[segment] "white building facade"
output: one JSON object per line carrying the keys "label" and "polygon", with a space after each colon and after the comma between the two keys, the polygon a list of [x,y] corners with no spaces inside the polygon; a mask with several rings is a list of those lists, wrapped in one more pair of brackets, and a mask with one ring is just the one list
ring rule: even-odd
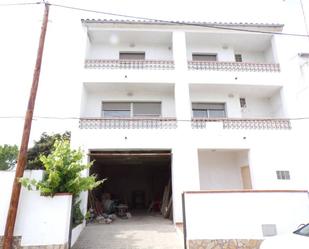
{"label": "white building facade", "polygon": [[[111,189],[116,189],[117,184],[129,193],[123,193],[130,203],[130,192],[145,189],[145,204],[152,201],[146,171],[155,172],[158,165],[162,174],[153,180],[162,186],[172,180],[173,224],[182,223],[186,229],[185,236],[190,248],[194,248],[194,241],[231,239],[259,241],[268,235],[290,232],[302,223],[306,223],[309,211],[308,196],[308,166],[307,145],[309,137],[306,119],[292,119],[308,117],[309,72],[308,63],[309,44],[307,37],[286,36],[279,33],[293,33],[306,34],[299,6],[291,1],[278,1],[277,11],[269,9],[270,1],[258,1],[249,4],[245,1],[230,12],[240,20],[255,20],[264,21],[265,14],[256,19],[250,5],[259,7],[274,17],[282,16],[278,24],[252,23],[206,23],[181,22],[164,23],[148,21],[84,19],[80,25],[80,18],[104,18],[99,14],[72,11],[51,6],[41,75],[31,139],[37,139],[42,132],[53,132],[72,131],[72,148],[81,147],[87,155],[86,161],[95,160],[95,168],[121,165],[127,167],[120,179]],[[1,9],[2,30],[3,34],[2,41],[0,66],[5,69],[0,74],[1,83],[0,116],[23,116],[31,81],[43,10],[43,5],[16,10]],[[22,119],[1,119],[1,142],[18,141],[22,130]],[[221,7],[206,6],[212,12],[212,19],[219,18],[229,19],[232,15],[223,16]],[[193,3],[183,17],[192,19],[195,7]],[[181,10],[161,16],[166,19],[176,19]],[[121,168],[107,181],[105,186],[121,175]],[[129,171],[134,164],[146,172]],[[87,210],[87,195],[83,194],[83,210]],[[123,174],[127,174],[131,186],[126,185]],[[283,13],[288,13],[290,18],[285,22]],[[94,9],[104,9],[99,3]],[[59,244],[67,241],[58,240],[53,242]],[[23,16],[23,23],[18,19],[18,15]],[[226,1],[225,6],[230,6],[230,1]],[[77,238],[81,228],[73,237]]]}
{"label": "white building facade", "polygon": [[[304,139],[296,121],[290,119],[295,102],[290,93],[289,68],[282,56],[281,44],[285,42],[281,35],[283,24],[203,23],[167,23],[113,20],[87,20],[82,20],[87,41],[85,61],[81,85],[81,107],[79,128],[72,133],[73,146],[83,146],[84,151],[100,153],[158,153],[164,151],[170,152],[173,207],[173,223],[183,223],[184,214],[182,196],[183,192],[205,193],[240,192],[245,198],[247,192],[264,191],[276,194],[287,191],[286,201],[292,189],[297,194],[304,193],[303,198],[307,199],[307,194],[301,190],[308,190],[308,161],[303,143]],[[249,233],[237,239],[260,239],[264,233],[260,226],[265,223],[275,223],[280,233],[292,228],[305,216],[305,210],[299,217],[283,226],[266,219]],[[227,231],[225,235],[217,233],[217,237],[212,234],[213,239],[235,238],[235,234]],[[209,201],[204,210],[215,210],[216,206]],[[289,212],[296,207],[286,205],[282,212]],[[306,211],[309,207],[306,200],[299,203]],[[247,199],[240,196],[240,206],[245,206]],[[267,205],[267,197],[261,201],[263,205]],[[192,239],[205,238],[192,235]],[[219,212],[212,215],[221,216]],[[216,223],[212,221],[209,227]]]}

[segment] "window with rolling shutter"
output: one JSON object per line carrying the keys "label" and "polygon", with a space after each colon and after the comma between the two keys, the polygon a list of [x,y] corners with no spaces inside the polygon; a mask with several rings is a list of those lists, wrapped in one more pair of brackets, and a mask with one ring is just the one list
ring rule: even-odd
{"label": "window with rolling shutter", "polygon": [[112,118],[120,117],[124,118],[135,117],[160,117],[161,115],[161,103],[159,102],[102,102],[102,115],[103,117]]}
{"label": "window with rolling shutter", "polygon": [[192,60],[195,61],[217,61],[217,54],[201,53],[193,53],[192,56]]}
{"label": "window with rolling shutter", "polygon": [[119,52],[119,59],[122,60],[145,60],[145,52]]}
{"label": "window with rolling shutter", "polygon": [[155,102],[134,102],[133,105],[133,116],[136,117],[141,117],[145,116],[152,117],[160,117],[161,115],[161,103]]}
{"label": "window with rolling shutter", "polygon": [[192,103],[192,109],[193,117],[208,118],[222,118],[226,117],[225,103]]}
{"label": "window with rolling shutter", "polygon": [[130,117],[131,115],[131,106],[129,102],[103,102],[102,105],[102,116],[105,117],[111,117],[109,118],[118,117],[123,117],[121,118]]}

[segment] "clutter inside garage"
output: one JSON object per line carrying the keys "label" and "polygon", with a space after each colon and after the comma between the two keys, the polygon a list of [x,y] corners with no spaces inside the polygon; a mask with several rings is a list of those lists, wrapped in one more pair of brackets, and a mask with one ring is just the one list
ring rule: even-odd
{"label": "clutter inside garage", "polygon": [[89,222],[104,224],[111,224],[116,218],[129,219],[136,215],[146,215],[161,214],[164,218],[173,219],[172,204],[171,160],[171,152],[167,150],[157,151],[91,151],[89,160],[94,161],[90,174],[96,175],[98,180],[107,179],[102,185],[88,194],[88,210],[90,215]]}

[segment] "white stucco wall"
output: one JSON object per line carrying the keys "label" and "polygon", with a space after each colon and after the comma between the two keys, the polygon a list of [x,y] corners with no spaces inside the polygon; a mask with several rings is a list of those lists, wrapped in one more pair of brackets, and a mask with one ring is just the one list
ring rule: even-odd
{"label": "white stucco wall", "polygon": [[309,209],[308,192],[302,192],[290,193],[284,192],[270,192],[226,193],[189,193],[185,194],[186,226],[187,240],[202,239],[263,239],[262,224],[276,224],[277,234],[291,233],[301,224],[306,223],[308,215]]}
{"label": "white stucco wall", "polygon": [[242,189],[242,182],[240,168],[237,161],[238,157],[237,152],[217,151],[207,151],[199,150],[199,168],[200,186],[200,190],[210,190],[235,189]]}
{"label": "white stucco wall", "polygon": [[173,55],[170,46],[167,44],[148,44],[150,43],[144,44],[137,44],[132,48],[129,43],[123,44],[112,45],[108,44],[97,43],[93,43],[89,46],[86,58],[89,59],[94,59],[119,60],[119,52],[145,52],[145,60],[173,60]]}
{"label": "white stucco wall", "polygon": [[[308,41],[305,37],[301,43],[294,37],[273,39],[274,58],[281,64],[282,73],[238,72],[188,72],[177,69],[177,73],[164,71],[84,70],[83,66],[87,36],[80,22],[81,18],[101,18],[105,16],[51,7],[50,17],[44,54],[38,97],[36,103],[35,115],[45,116],[76,117],[80,116],[80,107],[82,91],[82,82],[113,83],[125,82],[129,84],[133,82],[170,83],[177,85],[175,113],[179,119],[190,119],[190,102],[188,98],[188,83],[217,84],[224,86],[271,86],[275,85],[287,87],[286,93],[294,94],[295,75],[291,67],[292,61],[300,50],[307,48]],[[67,130],[73,130],[72,143],[75,147],[92,148],[175,148],[175,159],[173,167],[175,171],[174,188],[176,192],[174,199],[175,221],[181,221],[181,205],[180,194],[182,190],[191,190],[199,187],[197,156],[197,148],[211,148],[250,149],[250,167],[252,167],[253,184],[258,188],[303,188],[308,178],[307,166],[308,162],[307,153],[302,144],[307,142],[307,124],[303,125],[293,141],[288,137],[296,131],[279,131],[233,130],[223,131],[221,126],[199,131],[192,131],[189,122],[180,129],[172,130],[77,130],[78,120],[73,120],[34,119],[30,142],[39,137],[42,132],[57,132]],[[14,8],[1,8],[2,40],[0,64],[2,69],[0,79],[5,84],[0,84],[0,105],[4,107],[0,109],[0,115],[5,116],[16,115],[23,116],[31,83],[43,10],[42,6],[33,5]],[[206,6],[208,11],[207,17],[213,21],[225,21],[285,23],[284,31],[304,33],[303,24],[298,3],[292,0],[282,1],[236,1],[227,1],[220,0]],[[161,16],[167,19],[183,19],[192,20],[192,13],[200,12],[195,17],[205,22],[205,1],[198,5],[187,2],[177,3],[186,11],[170,11],[175,4],[163,2],[169,6],[157,12],[156,17]],[[19,119],[2,119],[0,125],[0,143],[19,143],[21,135],[23,121]],[[176,65],[187,59],[187,53],[184,49],[182,35],[175,35],[172,48]],[[279,166],[291,170],[292,181],[279,183],[274,177],[274,170]],[[297,111],[298,115],[308,114],[308,108],[298,109],[294,98],[287,96],[283,101],[290,111]],[[155,15],[148,2],[141,8],[135,8],[136,13]],[[299,96],[299,105],[308,106],[308,91]],[[230,49],[222,54],[222,59],[234,60],[234,55]],[[198,100],[204,100],[207,93],[200,93]],[[222,16],[222,6],[226,6],[227,14]],[[237,94],[231,104],[238,106]],[[126,11],[125,2],[117,6]],[[235,117],[241,117],[241,112],[235,111]],[[95,5],[87,2],[87,9]],[[158,56],[162,51],[158,48]],[[106,4],[112,5],[114,1]],[[102,7],[100,2],[98,9]],[[10,25],[6,24],[10,19]]]}
{"label": "white stucco wall", "polygon": [[[39,191],[29,191],[22,187],[20,198],[14,232],[14,236],[22,236],[21,243],[22,246],[51,245],[62,245],[68,243],[71,209],[71,205],[72,197],[67,195],[54,196],[53,198],[40,196]],[[0,186],[2,191],[0,197],[0,236],[3,236],[5,228],[7,213],[9,205],[12,184],[15,173],[14,171],[0,171]],[[39,180],[42,175],[42,171],[26,171],[24,176]]]}
{"label": "white stucco wall", "polygon": [[217,54],[217,60],[220,61],[235,61],[233,48],[231,48],[223,49],[222,46],[218,45],[206,44],[201,45],[199,44],[187,44],[187,56],[188,60],[192,60],[192,53],[204,53]]}
{"label": "white stucco wall", "polygon": [[282,90],[281,88],[278,92],[271,96],[269,100],[270,104],[271,105],[267,107],[270,108],[270,116],[273,117],[284,117],[288,116],[286,114],[285,107],[286,109],[284,98],[282,95]]}
{"label": "white stucco wall", "polygon": [[[269,93],[265,92],[264,96],[261,94],[255,96],[254,93],[256,91],[260,91],[258,89],[250,91],[242,92],[241,88],[237,88],[241,91],[237,93],[237,90],[232,88],[214,88],[210,87],[198,88],[196,86],[192,85],[190,89],[190,94],[192,102],[226,103],[226,109],[227,117],[234,118],[245,118],[284,117],[284,110],[283,101],[280,93],[280,89],[270,95]],[[245,98],[246,100],[247,108],[241,109],[240,105],[239,98]]]}
{"label": "white stucco wall", "polygon": [[153,89],[150,85],[141,84],[133,86],[132,85],[114,84],[107,84],[102,89],[103,84],[97,88],[99,89],[93,89],[85,87],[84,96],[84,105],[82,109],[81,117],[101,117],[102,106],[102,102],[106,101],[133,102],[145,101],[146,102],[161,102],[161,109],[163,117],[175,117],[175,107],[173,90],[173,85],[164,84],[166,85],[161,89],[157,87]]}
{"label": "white stucco wall", "polygon": [[256,52],[252,51],[240,51],[242,52],[238,52],[243,55],[242,56],[243,62],[247,62],[260,63],[266,63],[265,54],[264,56],[264,51],[260,51]]}
{"label": "white stucco wall", "polygon": [[72,229],[71,245],[72,248],[74,244],[75,244],[79,237],[81,233],[85,226],[85,224],[83,223],[79,225]]}
{"label": "white stucco wall", "polygon": [[210,89],[208,91],[207,88],[204,90],[195,90],[192,86],[190,89],[190,93],[191,101],[194,102],[225,103],[226,105],[226,111],[227,117],[241,117],[241,111],[239,101],[239,97],[238,93],[233,93],[232,92],[233,96],[232,98],[228,96],[231,93],[224,91]]}
{"label": "white stucco wall", "polygon": [[275,59],[274,55],[275,51],[273,51],[272,41],[271,40],[269,45],[264,52],[264,58],[266,63],[277,63],[277,61]]}

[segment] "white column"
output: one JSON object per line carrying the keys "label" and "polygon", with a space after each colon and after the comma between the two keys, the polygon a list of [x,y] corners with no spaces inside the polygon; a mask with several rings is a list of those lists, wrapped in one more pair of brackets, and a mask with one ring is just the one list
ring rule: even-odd
{"label": "white column", "polygon": [[184,191],[191,191],[200,190],[199,172],[198,155],[198,151],[196,147],[191,145],[191,142],[184,138],[180,143],[173,148],[172,173],[173,199],[173,206],[174,222],[182,222],[182,201],[181,196]]}
{"label": "white column", "polygon": [[194,139],[191,127],[191,102],[189,88],[189,81],[187,71],[186,35],[185,32],[179,31],[175,31],[173,34],[173,51],[175,66],[175,102],[176,116],[178,120],[187,120],[185,121],[179,121],[174,142],[173,151],[172,173],[173,193],[173,206],[174,222],[182,222],[182,202],[181,195],[183,191],[196,190],[200,189],[199,180],[198,151],[194,144]]}
{"label": "white column", "polygon": [[[77,49],[79,50],[75,56],[75,68],[76,72],[72,79],[74,79],[75,86],[73,90],[74,92],[74,100],[76,104],[72,110],[72,116],[80,117],[84,115],[84,111],[86,103],[87,94],[85,90],[83,79],[85,79],[84,75],[85,71],[84,66],[84,61],[87,56],[88,48],[89,50],[90,42],[88,36],[88,32],[86,27],[79,28],[76,32],[76,35],[79,36]],[[85,145],[83,139],[83,131],[79,127],[79,120],[74,120],[74,124],[70,127],[71,133],[71,148],[78,149],[80,146],[83,151]],[[87,159],[85,159],[84,163],[87,163]],[[87,153],[87,151],[84,152]]]}
{"label": "white column", "polygon": [[[191,120],[191,105],[189,89],[189,84],[187,78],[187,62],[186,45],[186,41],[185,32],[181,31],[174,31],[173,34],[173,52],[175,67],[175,101],[176,115],[177,119],[184,120]],[[180,125],[185,122],[180,122],[179,126]]]}

